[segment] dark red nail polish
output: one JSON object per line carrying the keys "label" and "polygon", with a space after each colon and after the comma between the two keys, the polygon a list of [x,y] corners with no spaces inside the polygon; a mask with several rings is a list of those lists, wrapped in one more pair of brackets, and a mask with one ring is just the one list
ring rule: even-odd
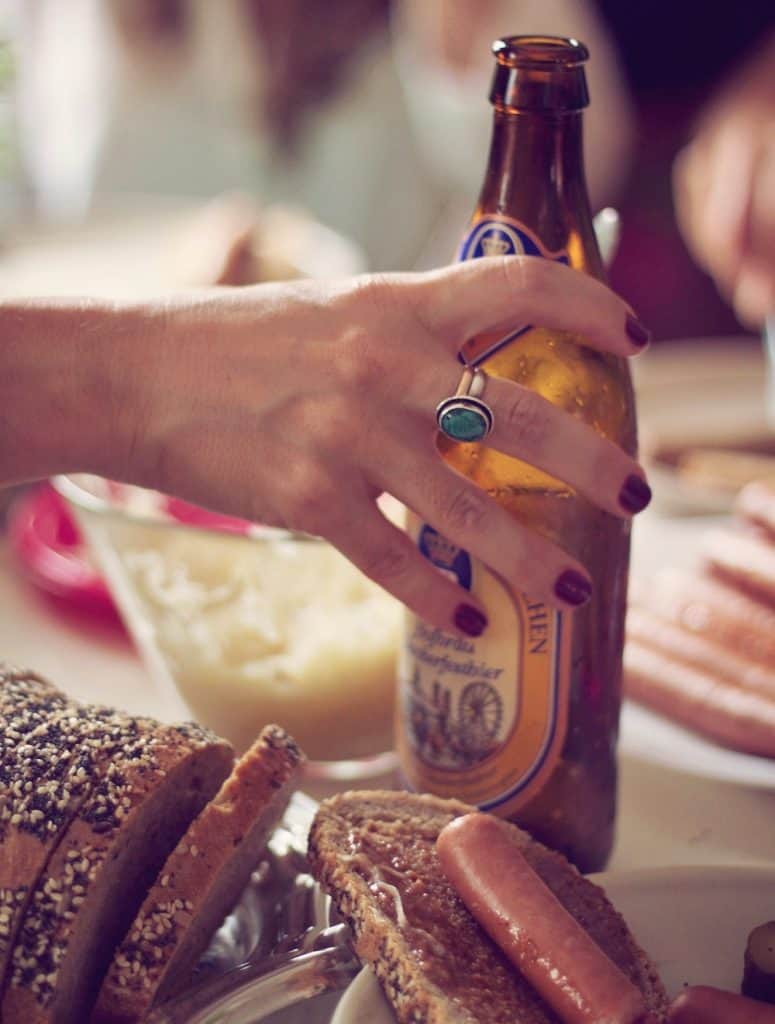
{"label": "dark red nail polish", "polygon": [[454,622],[456,627],[467,635],[473,637],[477,637],[481,635],[487,627],[488,623],[486,616],[475,607],[467,604],[461,604],[456,609],[454,615]]}
{"label": "dark red nail polish", "polygon": [[566,570],[557,578],[554,588],[555,593],[560,599],[568,604],[575,606],[583,605],[590,599],[592,591],[591,584],[584,576],[573,570]]}
{"label": "dark red nail polish", "polygon": [[631,341],[639,347],[644,347],[651,341],[651,333],[642,323],[638,318],[631,314],[627,314],[626,319],[626,332]]}
{"label": "dark red nail polish", "polygon": [[638,513],[647,507],[652,497],[651,487],[640,477],[634,474],[627,477],[619,495],[619,503],[627,512]]}

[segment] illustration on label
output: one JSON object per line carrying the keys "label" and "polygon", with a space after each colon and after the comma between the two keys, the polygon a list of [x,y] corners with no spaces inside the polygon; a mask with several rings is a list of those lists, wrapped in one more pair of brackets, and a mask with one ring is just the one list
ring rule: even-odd
{"label": "illustration on label", "polygon": [[415,522],[418,549],[438,570],[477,595],[488,611],[488,629],[480,638],[461,637],[430,626],[410,614],[406,648],[403,652],[400,743],[407,782],[413,787],[460,798],[488,809],[526,800],[553,769],[564,741],[566,723],[569,644],[559,612],[511,592],[504,582],[429,525]]}
{"label": "illustration on label", "polygon": [[[510,817],[539,791],[557,766],[566,736],[570,682],[571,618],[512,589],[502,579],[434,529],[410,513],[407,526],[421,553],[441,572],[477,597],[487,611],[488,629],[478,638],[463,637],[431,627],[407,611],[406,643],[401,653],[397,740],[403,775],[411,788],[457,798]],[[491,256],[531,255],[569,264],[567,251],[549,252],[529,229],[508,217],[485,217],[475,222],[459,246],[459,261]],[[476,366],[532,327],[525,324],[496,339],[469,361]]]}
{"label": "illustration on label", "polygon": [[537,237],[523,225],[516,221],[506,217],[484,217],[475,223],[464,238],[458,250],[457,259],[462,261],[484,257],[515,255],[525,255],[538,256],[569,264],[568,252],[564,249],[553,252],[545,248]]}

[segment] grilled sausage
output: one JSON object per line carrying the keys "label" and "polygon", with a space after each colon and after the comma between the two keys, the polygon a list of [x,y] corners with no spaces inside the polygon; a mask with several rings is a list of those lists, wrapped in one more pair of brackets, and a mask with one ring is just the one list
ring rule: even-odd
{"label": "grilled sausage", "polygon": [[775,1024],[775,1008],[748,998],[706,986],[695,986],[687,989],[673,1002],[668,1015],[668,1024]]}
{"label": "grilled sausage", "polygon": [[436,844],[443,871],[473,916],[565,1024],[634,1024],[648,1020],[643,996],[571,916],[535,872],[503,825],[490,815],[476,813],[457,818],[442,830]]}
{"label": "grilled sausage", "polygon": [[711,672],[687,665],[631,639],[625,648],[624,663],[625,692],[635,700],[726,747],[759,756],[775,757],[775,700],[760,693],[747,691]]}

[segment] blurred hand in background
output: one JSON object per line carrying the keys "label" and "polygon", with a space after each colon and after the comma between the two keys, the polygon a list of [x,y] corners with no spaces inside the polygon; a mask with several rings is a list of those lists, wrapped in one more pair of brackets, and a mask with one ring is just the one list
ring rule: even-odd
{"label": "blurred hand in background", "polygon": [[674,169],[675,203],[680,226],[695,258],[713,277],[720,291],[733,305],[737,316],[750,327],[759,327],[767,315],[775,311],[775,37],[774,33],[738,75],[734,77],[702,114],[694,138],[678,156]]}

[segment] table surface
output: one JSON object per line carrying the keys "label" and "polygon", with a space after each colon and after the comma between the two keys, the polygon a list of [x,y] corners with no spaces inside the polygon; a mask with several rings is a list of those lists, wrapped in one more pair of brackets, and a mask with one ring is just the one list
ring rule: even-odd
{"label": "table surface", "polygon": [[[669,769],[623,756],[620,760],[619,815],[616,844],[609,869],[626,870],[661,866],[701,864],[771,864],[775,858],[775,793],[677,773]],[[110,631],[85,630],[81,621],[67,619],[19,577],[5,541],[0,541],[0,651],[5,659],[37,669],[79,699],[114,704],[134,713],[152,714],[168,721],[186,715],[184,706],[156,686],[130,645]],[[652,532],[660,527],[651,523]]]}

